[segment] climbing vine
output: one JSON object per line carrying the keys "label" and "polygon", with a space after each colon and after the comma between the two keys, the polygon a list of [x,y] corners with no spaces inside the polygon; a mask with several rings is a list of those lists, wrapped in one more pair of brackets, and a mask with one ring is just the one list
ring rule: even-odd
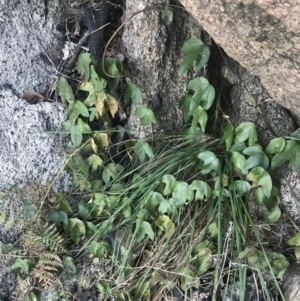
{"label": "climbing vine", "polygon": [[[221,137],[212,137],[205,132],[209,118],[208,111],[214,106],[215,90],[205,77],[196,77],[186,84],[188,91],[178,103],[182,109],[185,123],[185,135],[155,141],[135,140],[128,136],[122,115],[121,94],[125,105],[135,106],[135,113],[143,126],[157,122],[151,109],[141,104],[142,91],[133,83],[123,83],[116,77],[122,74],[123,64],[116,58],[105,59],[104,65],[107,73],[115,77],[109,78],[95,62],[89,53],[83,53],[78,57],[77,72],[80,80],[78,85],[61,76],[58,81],[58,94],[66,107],[67,119],[63,128],[63,134],[70,135],[73,145],[81,150],[69,159],[67,168],[73,175],[73,195],[68,199],[60,194],[56,194],[56,208],[48,214],[47,219],[53,223],[41,233],[28,232],[24,233],[40,257],[34,260],[27,244],[21,243],[23,257],[16,260],[14,266],[19,277],[29,288],[26,293],[33,292],[32,279],[37,279],[43,288],[55,282],[53,276],[63,267],[68,267],[76,274],[75,257],[86,253],[94,262],[101,261],[107,262],[109,267],[106,272],[95,277],[96,286],[103,296],[115,295],[119,300],[156,299],[165,291],[169,294],[177,285],[187,296],[199,283],[199,277],[207,274],[210,268],[215,268],[214,290],[218,288],[222,270],[227,263],[222,254],[229,256],[237,263],[240,275],[248,269],[257,270],[262,283],[264,272],[280,279],[289,263],[284,255],[265,248],[255,229],[249,206],[254,201],[268,210],[265,223],[274,224],[281,216],[279,190],[274,186],[269,172],[287,162],[296,170],[300,167],[299,130],[289,136],[273,138],[265,149],[259,144],[255,124],[246,121],[236,127],[228,122],[223,128]],[[207,63],[210,53],[209,47],[193,37],[182,46],[184,58],[178,72],[182,75],[193,66],[196,73]],[[287,242],[296,247],[296,257],[299,258],[298,234]],[[69,249],[74,244],[78,250],[76,256],[70,257]],[[172,22],[172,11],[166,9],[162,15]],[[5,253],[13,251],[6,246]],[[39,270],[44,266],[44,274]]]}

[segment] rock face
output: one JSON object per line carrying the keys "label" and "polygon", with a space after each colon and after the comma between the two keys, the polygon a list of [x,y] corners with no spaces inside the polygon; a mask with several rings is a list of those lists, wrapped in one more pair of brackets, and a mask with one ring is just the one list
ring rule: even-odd
{"label": "rock face", "polygon": [[[169,22],[162,19],[161,15],[162,7],[158,8],[153,8],[135,16],[131,21],[126,24],[122,37],[122,50],[127,60],[130,72],[135,78],[136,84],[142,89],[143,95],[143,102],[150,106],[153,110],[158,120],[158,126],[160,131],[171,132],[175,130],[178,132],[183,121],[181,110],[178,109],[178,103],[185,91],[187,81],[197,75],[190,73],[181,77],[178,75],[178,71],[182,56],[180,51],[185,41],[194,36],[201,38],[206,42],[210,42],[199,24],[188,14],[182,10],[175,12],[173,22]],[[136,12],[145,8],[157,4],[157,1],[150,0],[144,1],[137,1],[135,0],[126,2],[126,19],[128,19]],[[130,124],[130,128],[136,130],[131,133],[139,133],[140,138],[146,135],[145,131],[152,131],[152,128],[146,127],[142,128],[135,124],[135,119],[131,115]],[[168,0],[162,3],[168,4]]]}
{"label": "rock face", "polygon": [[[59,1],[41,1],[37,0],[25,1],[8,0],[0,2],[0,68],[1,72],[0,81],[0,139],[1,143],[0,162],[0,190],[5,192],[13,185],[26,186],[28,182],[45,185],[47,181],[52,181],[66,161],[62,151],[62,140],[56,131],[60,130],[65,118],[65,110],[60,103],[41,102],[35,105],[28,104],[21,96],[25,91],[34,91],[42,94],[55,71],[54,64],[58,64],[56,57],[61,58],[61,36],[55,29],[56,23],[54,17],[58,12],[59,6]],[[23,207],[26,201],[32,201],[31,197],[25,198],[20,195],[11,198],[2,196],[0,202],[1,212],[5,211],[5,220],[0,222],[0,246],[4,243],[14,242],[23,230]],[[17,281],[16,277],[12,270],[13,262],[5,263],[1,255],[0,262],[0,300],[10,300]],[[56,186],[58,190],[65,191],[69,188],[70,182],[68,177],[63,173]],[[37,200],[41,201],[42,195]],[[36,185],[33,191],[37,191]],[[44,5],[48,2],[49,6]]]}
{"label": "rock face", "polygon": [[283,106],[293,111],[296,115],[300,116],[300,88],[299,84],[300,78],[300,26],[299,22],[300,8],[299,1],[289,0],[280,1],[270,0],[228,0],[224,1],[220,0],[211,1],[205,0],[180,0],[184,6],[199,22],[203,27],[219,45],[223,47],[227,54],[238,62],[249,71],[259,77],[262,83],[268,91],[272,98]]}
{"label": "rock face", "polygon": [[[19,1],[3,1],[0,10],[0,30],[1,34],[0,55],[0,68],[1,72],[0,83],[0,106],[1,110],[0,125],[1,152],[0,161],[0,188],[5,190],[14,184],[22,184],[30,180],[45,184],[47,180],[52,180],[62,166],[65,160],[61,150],[61,140],[59,134],[54,132],[60,130],[65,118],[64,107],[59,103],[42,102],[35,105],[31,105],[21,98],[22,94],[27,91],[43,92],[55,71],[56,57],[60,57],[61,45],[61,36],[55,29],[56,24],[50,16],[57,13],[58,5],[52,0],[50,6],[46,7],[43,1],[27,1],[23,3]],[[66,183],[62,181],[60,186],[64,191]]]}

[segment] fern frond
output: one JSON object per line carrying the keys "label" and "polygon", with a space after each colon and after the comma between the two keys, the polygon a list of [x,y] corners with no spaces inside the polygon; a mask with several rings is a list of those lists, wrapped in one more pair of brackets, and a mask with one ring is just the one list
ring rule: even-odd
{"label": "fern frond", "polygon": [[59,268],[59,267],[63,267],[63,265],[60,257],[55,254],[51,253],[45,253],[40,257],[39,262],[41,264],[42,264],[47,267],[48,266],[53,266]]}
{"label": "fern frond", "polygon": [[57,233],[57,230],[55,225],[53,224],[46,228],[42,235],[42,240],[46,247],[48,247],[50,251],[55,252],[66,252],[66,250],[62,245],[64,240],[62,236]]}
{"label": "fern frond", "polygon": [[63,265],[61,259],[57,255],[49,253],[44,253],[40,258],[37,264],[30,275],[45,289],[50,285],[51,285],[57,282],[56,272],[57,273],[59,268],[63,267]]}
{"label": "fern frond", "polygon": [[20,242],[20,246],[27,252],[29,256],[38,256],[42,254],[42,253],[46,251],[46,247],[41,238],[41,237],[32,231],[30,230],[27,231],[27,232],[22,235],[19,242]]}
{"label": "fern frond", "polygon": [[15,301],[24,301],[26,296],[33,290],[34,286],[34,279],[31,277],[29,276],[25,278],[27,279],[20,279],[22,278],[18,277],[19,286],[17,291],[13,293],[12,298]]}

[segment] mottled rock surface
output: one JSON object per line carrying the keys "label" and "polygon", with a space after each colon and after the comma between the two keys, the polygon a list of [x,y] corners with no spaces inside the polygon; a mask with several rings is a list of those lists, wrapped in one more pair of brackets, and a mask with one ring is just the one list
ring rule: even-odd
{"label": "mottled rock surface", "polygon": [[252,73],[258,76],[264,86],[268,91],[272,99],[284,106],[292,110],[296,115],[300,116],[300,88],[299,84],[300,78],[300,25],[299,21],[300,9],[300,2],[292,0],[276,1],[278,0],[228,0],[224,1],[220,0],[211,1],[205,0],[181,0],[181,2],[188,11],[196,18],[203,27],[219,45],[223,47],[227,54]]}
{"label": "mottled rock surface", "polygon": [[[48,16],[57,12],[58,6],[53,2],[49,8],[41,1],[33,1],[21,3],[20,1],[7,1],[0,6],[1,17],[0,22],[1,39],[0,44],[0,68],[1,72],[0,83],[0,105],[1,109],[0,126],[1,147],[0,166],[0,189],[7,189],[14,184],[22,184],[29,180],[35,181],[45,184],[47,180],[52,180],[62,166],[65,159],[62,153],[60,134],[54,132],[60,130],[65,118],[65,114],[63,106],[57,103],[43,102],[32,106],[20,97],[25,91],[34,91],[42,94],[55,71],[53,63],[57,63],[61,53],[61,36],[55,29],[54,20]],[[61,181],[60,188],[64,190],[67,184]]]}
{"label": "mottled rock surface", "polygon": [[[4,194],[13,184],[19,184],[19,187],[26,186],[29,180],[43,186],[53,180],[64,164],[66,159],[63,153],[62,142],[59,132],[65,119],[65,111],[61,103],[51,102],[42,102],[35,105],[28,104],[25,100],[20,97],[25,91],[32,91],[43,93],[49,81],[55,72],[55,65],[60,61],[62,44],[61,34],[57,33],[55,18],[59,11],[59,1],[44,1],[34,0],[29,1],[4,0],[0,1],[0,68],[1,72],[0,81],[0,141],[1,146],[0,161],[0,189]],[[0,202],[0,206],[5,212],[5,220],[0,225],[0,242],[14,242],[22,231],[23,227],[23,208],[25,201],[33,201],[30,196],[24,197],[20,194],[13,197],[5,196]],[[12,272],[13,262],[4,263],[0,256],[0,299],[10,298],[16,283],[16,278]],[[68,190],[70,185],[70,178],[63,172],[55,186],[57,190],[64,191]],[[41,194],[37,201],[43,200]]]}

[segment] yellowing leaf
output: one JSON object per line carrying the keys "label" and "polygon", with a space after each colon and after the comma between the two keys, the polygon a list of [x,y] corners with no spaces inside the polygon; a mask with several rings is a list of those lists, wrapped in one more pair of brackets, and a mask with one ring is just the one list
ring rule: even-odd
{"label": "yellowing leaf", "polygon": [[118,103],[114,97],[108,94],[107,93],[107,97],[105,101],[105,104],[109,112],[111,113],[112,117],[113,119],[118,110]]}
{"label": "yellowing leaf", "polygon": [[103,94],[101,94],[101,96],[100,94],[96,100],[95,105],[98,112],[100,116],[101,117],[106,114],[104,102],[105,97],[103,100]]}
{"label": "yellowing leaf", "polygon": [[93,151],[97,154],[97,153],[105,151],[109,146],[109,139],[107,134],[105,133],[96,133],[91,140],[92,147]]}
{"label": "yellowing leaf", "polygon": [[155,222],[156,226],[158,227],[165,232],[169,234],[172,234],[175,228],[175,226],[173,222],[171,220],[167,215],[160,215],[156,221]]}

